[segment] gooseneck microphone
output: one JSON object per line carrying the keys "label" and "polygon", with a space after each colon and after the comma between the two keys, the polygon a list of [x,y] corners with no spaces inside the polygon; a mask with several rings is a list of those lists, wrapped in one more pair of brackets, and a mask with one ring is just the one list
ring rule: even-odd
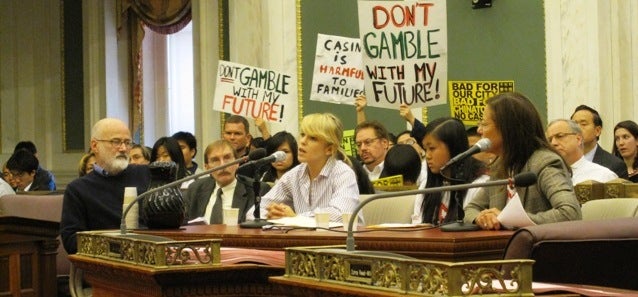
{"label": "gooseneck microphone", "polygon": [[513,184],[518,187],[526,187],[535,184],[537,180],[536,174],[532,172],[525,172],[518,174],[512,178],[485,182],[484,183],[464,184],[445,186],[414,190],[395,192],[389,192],[371,195],[367,200],[360,203],[353,212],[348,223],[347,236],[346,243],[347,251],[354,251],[355,244],[353,230],[352,232],[353,225],[358,216],[358,214],[365,205],[375,200],[403,196],[408,195],[425,194],[448,191],[454,191],[463,190],[471,188],[497,186]]}
{"label": "gooseneck microphone", "polygon": [[491,141],[487,138],[482,138],[478,141],[474,144],[474,145],[464,152],[457,155],[449,160],[445,165],[440,168],[440,171],[442,171],[446,168],[453,164],[466,158],[472,155],[480,152],[485,151],[490,148],[491,144]]}
{"label": "gooseneck microphone", "polygon": [[179,185],[186,181],[192,180],[211,173],[220,170],[224,169],[233,165],[243,163],[249,160],[254,160],[263,159],[266,154],[266,150],[262,148],[258,148],[250,152],[248,156],[241,157],[235,160],[207,170],[196,174],[187,176],[183,178],[152,189],[141,194],[133,201],[132,201],[124,211],[122,215],[120,229],[120,234],[125,235],[126,233],[126,217],[132,206],[139,202],[151,194],[174,186]]}
{"label": "gooseneck microphone", "polygon": [[[286,153],[282,151],[277,151],[267,157],[264,157],[256,159],[252,159],[244,164],[243,163],[240,167],[252,166],[253,165],[257,166],[263,164],[281,161],[285,160],[286,157]],[[259,149],[264,150],[264,156],[266,151],[262,148]]]}
{"label": "gooseneck microphone", "polygon": [[[266,220],[261,218],[260,213],[261,193],[260,187],[261,183],[256,173],[253,183],[253,189],[255,193],[255,201],[253,215],[254,213],[254,221],[246,221],[239,224],[240,228],[260,228],[271,223]],[[252,161],[257,164],[258,163],[262,163],[262,164],[275,162],[282,161],[286,159],[286,153],[282,151],[276,151],[271,155],[267,157],[260,160]],[[248,166],[250,162],[249,162],[245,165]]]}

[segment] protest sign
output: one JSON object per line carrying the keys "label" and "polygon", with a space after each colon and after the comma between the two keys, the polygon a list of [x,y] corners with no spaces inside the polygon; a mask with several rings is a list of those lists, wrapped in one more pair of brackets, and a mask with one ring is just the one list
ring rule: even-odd
{"label": "protest sign", "polygon": [[483,117],[483,112],[485,105],[485,100],[501,92],[510,92],[514,91],[514,81],[450,81],[448,84],[448,91],[450,99],[450,108],[451,116],[460,119],[466,126],[475,126]]}
{"label": "protest sign", "polygon": [[310,96],[310,100],[321,101],[333,103],[343,103],[353,105],[356,97],[364,92],[364,85],[361,55],[361,46],[358,38],[350,38],[330,35],[318,34],[312,85]]}
{"label": "protest sign", "polygon": [[446,2],[442,0],[430,1],[358,1],[359,23],[365,83],[365,92],[370,106],[394,109],[398,109],[401,104],[408,104],[411,108],[447,104],[446,84],[447,80],[447,23]]}
{"label": "protest sign", "polygon": [[293,88],[297,87],[296,78],[291,75],[271,70],[254,67],[226,61],[219,61],[217,80],[213,109],[250,118],[260,118],[273,122],[281,122],[287,119],[296,119],[296,108],[290,108],[297,99]]}

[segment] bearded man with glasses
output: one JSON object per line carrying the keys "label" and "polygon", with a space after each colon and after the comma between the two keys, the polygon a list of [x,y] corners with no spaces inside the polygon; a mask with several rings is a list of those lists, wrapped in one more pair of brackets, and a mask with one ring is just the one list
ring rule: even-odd
{"label": "bearded man with glasses", "polygon": [[119,119],[106,118],[97,122],[92,129],[90,145],[92,151],[95,155],[96,160],[93,171],[88,174],[69,183],[65,191],[60,228],[64,247],[69,254],[73,254],[77,252],[76,232],[81,231],[108,229],[116,229],[120,227],[123,200],[125,187],[136,187],[138,195],[147,190],[150,180],[150,173],[147,166],[129,164],[129,152],[132,146],[131,133],[127,125]]}

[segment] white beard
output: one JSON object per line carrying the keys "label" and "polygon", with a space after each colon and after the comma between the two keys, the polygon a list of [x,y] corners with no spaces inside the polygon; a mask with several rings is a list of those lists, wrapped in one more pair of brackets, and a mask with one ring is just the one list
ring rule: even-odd
{"label": "white beard", "polygon": [[119,156],[114,158],[110,164],[104,168],[109,175],[117,175],[122,172],[122,171],[128,167],[129,163],[128,157]]}

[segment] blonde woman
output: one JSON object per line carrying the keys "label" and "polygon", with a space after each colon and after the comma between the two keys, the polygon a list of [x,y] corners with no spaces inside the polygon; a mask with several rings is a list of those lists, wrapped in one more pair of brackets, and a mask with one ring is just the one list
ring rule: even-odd
{"label": "blonde woman", "polygon": [[262,206],[267,208],[261,212],[271,219],[301,215],[299,216],[314,217],[315,213],[330,213],[330,222],[341,222],[341,213],[351,213],[359,204],[359,192],[354,171],[350,168],[350,161],[345,154],[340,145],[343,134],[343,127],[340,120],[330,113],[309,114],[302,119],[300,129],[301,133],[299,139],[298,158],[301,163],[284,174],[279,181],[263,198]]}

